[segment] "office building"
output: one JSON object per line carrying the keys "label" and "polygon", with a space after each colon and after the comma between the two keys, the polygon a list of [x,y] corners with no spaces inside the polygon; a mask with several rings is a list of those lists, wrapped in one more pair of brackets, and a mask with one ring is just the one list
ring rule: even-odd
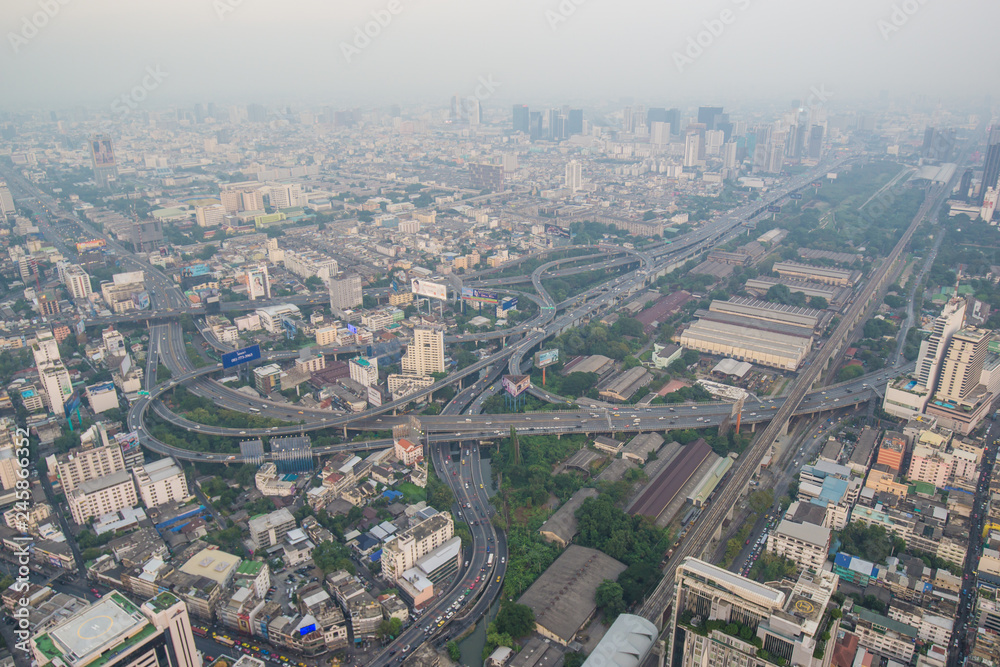
{"label": "office building", "polygon": [[[778,588],[761,584],[697,559],[689,557],[684,559],[676,571],[675,598],[672,611],[670,653],[666,663],[684,667],[739,664],[748,667],[767,667],[780,658],[785,663],[810,667],[821,667],[830,663],[813,656],[821,639],[821,622],[839,579],[837,575],[824,571],[800,574],[797,581],[784,580]],[[835,637],[839,621],[835,620],[825,629]],[[735,636],[725,633],[725,628],[734,624],[739,628]],[[757,656],[760,649],[767,652],[769,660]]]}
{"label": "office building", "polygon": [[132,478],[127,471],[121,470],[110,475],[84,482],[72,491],[66,494],[68,504],[74,521],[79,525],[84,525],[91,517],[98,517],[124,509],[134,507],[138,501]]}
{"label": "office building", "polygon": [[89,145],[92,161],[92,166],[94,174],[94,180],[100,189],[110,189],[117,179],[118,175],[117,164],[112,139],[106,135],[99,134],[91,137],[89,141]]}
{"label": "office building", "polygon": [[942,362],[953,335],[961,329],[964,322],[967,303],[964,299],[953,298],[945,305],[940,316],[935,319],[930,336],[921,342],[914,377],[919,384],[929,392],[934,390],[937,385]]}
{"label": "office building", "polygon": [[818,159],[822,157],[822,151],[824,135],[824,127],[820,125],[816,125],[811,128],[809,136],[808,153],[808,157],[811,159]]}
{"label": "office building", "polygon": [[290,531],[296,527],[295,517],[285,508],[281,508],[270,513],[251,518],[248,524],[251,540],[255,550],[268,548],[281,542]]}
{"label": "office building", "polygon": [[968,328],[958,331],[953,335],[944,358],[935,394],[939,400],[960,402],[967,398],[979,384],[985,359],[988,351],[987,347],[993,332],[975,328]]}
{"label": "office building", "polygon": [[518,132],[529,133],[529,109],[527,105],[513,105],[513,131]]}
{"label": "office building", "polygon": [[701,148],[700,136],[695,133],[690,133],[685,136],[685,141],[683,161],[683,167],[688,168],[694,167],[698,165],[699,155]]}
{"label": "office building", "polygon": [[80,265],[71,265],[64,270],[63,275],[63,281],[73,301],[86,301],[93,292],[90,276],[84,270]]}
{"label": "office building", "polygon": [[284,254],[284,265],[287,270],[304,280],[316,276],[324,280],[331,280],[339,271],[338,262],[334,259],[311,250],[299,252],[285,249]]}
{"label": "office building", "polygon": [[580,162],[576,160],[572,160],[566,165],[565,178],[565,186],[570,192],[575,193],[582,189],[583,182],[582,175],[582,166]]}
{"label": "office building", "polygon": [[390,581],[395,581],[401,577],[405,571],[414,567],[418,560],[431,553],[453,537],[454,533],[454,523],[450,513],[439,513],[428,518],[420,523],[397,535],[396,539],[385,545],[381,559],[383,575]]}
{"label": "office building", "polygon": [[406,354],[402,357],[401,364],[404,374],[418,376],[427,376],[433,373],[445,373],[443,331],[419,328],[414,330],[414,342],[408,346]]}
{"label": "office building", "polygon": [[254,267],[246,270],[247,295],[251,301],[259,299],[271,299],[271,290],[270,279],[268,269],[266,263],[262,263]]}
{"label": "office building", "polygon": [[329,288],[331,308],[335,311],[340,310],[348,310],[362,305],[363,301],[362,282],[361,277],[357,275],[350,275],[340,279],[331,279]]}
{"label": "office building", "polygon": [[666,148],[669,145],[671,137],[671,127],[669,123],[658,121],[652,123],[650,130],[650,144],[654,147],[660,149]]}
{"label": "office building", "polygon": [[566,121],[566,130],[567,136],[579,135],[583,134],[584,124],[582,109],[570,109]]}
{"label": "office building", "polygon": [[173,458],[168,457],[143,465],[137,466],[132,470],[140,497],[147,508],[152,508],[168,503],[186,501],[190,496],[185,473]]}
{"label": "office building", "polygon": [[44,330],[36,333],[35,342],[31,345],[34,361],[37,368],[47,364],[57,362],[61,360],[58,344],[51,330]]}
{"label": "office building", "polygon": [[59,667],[85,667],[92,664],[107,667],[202,667],[202,657],[196,647],[187,608],[184,602],[172,593],[164,591],[138,607],[115,591],[33,636],[30,643],[34,665]]}

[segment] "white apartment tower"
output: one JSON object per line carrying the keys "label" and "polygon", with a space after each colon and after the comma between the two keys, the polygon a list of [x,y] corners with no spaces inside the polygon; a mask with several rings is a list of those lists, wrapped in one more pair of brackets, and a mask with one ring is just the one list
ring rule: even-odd
{"label": "white apartment tower", "polygon": [[574,193],[582,189],[583,182],[582,175],[582,166],[580,162],[576,160],[572,160],[566,165],[565,182],[565,187]]}
{"label": "white apartment tower", "polygon": [[82,267],[78,265],[70,265],[63,271],[63,281],[71,297],[75,301],[86,301],[93,292],[90,277]]}
{"label": "white apartment tower", "polygon": [[443,332],[430,329],[414,329],[414,343],[408,346],[407,353],[401,358],[401,366],[404,374],[410,375],[425,376],[435,373],[445,373]]}
{"label": "white apartment tower", "polygon": [[992,337],[992,332],[972,327],[958,331],[953,335],[942,364],[936,394],[936,398],[953,401],[963,401],[979,385],[983,366],[988,350],[988,344]]}
{"label": "white apartment tower", "polygon": [[363,301],[362,286],[361,276],[356,275],[351,275],[341,279],[330,279],[330,298],[331,308],[335,310],[347,310],[362,305]]}
{"label": "white apartment tower", "polygon": [[921,343],[915,371],[915,379],[930,391],[935,391],[942,362],[952,336],[961,329],[965,318],[965,313],[967,305],[965,299],[953,298],[945,306],[940,316],[935,319],[931,335]]}

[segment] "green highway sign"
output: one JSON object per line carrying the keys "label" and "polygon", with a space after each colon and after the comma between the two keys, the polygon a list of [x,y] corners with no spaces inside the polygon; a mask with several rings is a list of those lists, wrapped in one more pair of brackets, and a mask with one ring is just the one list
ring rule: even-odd
{"label": "green highway sign", "polygon": [[149,396],[150,394],[150,392],[145,390],[140,390],[138,393],[139,396]]}

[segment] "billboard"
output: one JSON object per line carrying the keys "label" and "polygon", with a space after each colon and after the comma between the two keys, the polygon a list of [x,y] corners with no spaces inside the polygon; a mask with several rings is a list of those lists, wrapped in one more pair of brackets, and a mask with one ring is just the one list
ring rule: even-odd
{"label": "billboard", "polygon": [[100,249],[106,247],[106,243],[102,238],[88,241],[77,243],[76,248],[78,255],[88,251]]}
{"label": "billboard", "polygon": [[266,265],[261,265],[256,268],[248,270],[246,275],[247,279],[248,295],[251,301],[260,298],[271,298],[269,277]]}
{"label": "billboard", "polygon": [[91,141],[91,146],[95,167],[109,167],[115,165],[115,160],[111,138],[98,138]]}
{"label": "billboard", "polygon": [[368,386],[367,389],[368,401],[370,406],[377,407],[382,407],[382,396],[380,392],[376,387],[372,386]]}
{"label": "billboard", "polygon": [[235,366],[257,360],[261,359],[261,350],[259,345],[255,345],[236,351],[222,354],[223,368],[231,368]]}
{"label": "billboard", "polygon": [[356,335],[358,332],[357,328],[352,324],[348,324],[347,327],[348,333],[352,335]]}
{"label": "billboard", "polygon": [[128,433],[119,433],[114,436],[116,442],[121,448],[122,453],[124,458],[128,459],[130,453],[136,450],[140,447],[138,431],[133,431]]}
{"label": "billboard", "polygon": [[132,299],[133,303],[137,309],[142,310],[149,309],[151,303],[149,294],[146,290],[133,294]]}
{"label": "billboard", "polygon": [[71,417],[72,413],[78,411],[82,402],[80,393],[77,391],[73,391],[70,395],[64,402],[64,413],[67,418]]}
{"label": "billboard", "polygon": [[496,305],[500,299],[498,292],[469,288],[462,288],[462,298],[463,300]]}
{"label": "billboard", "polygon": [[502,379],[502,385],[504,390],[511,396],[518,396],[529,388],[531,383],[530,376],[520,375],[505,375]]}
{"label": "billboard", "polygon": [[801,200],[802,198],[802,194],[800,193],[793,193],[789,195],[789,198],[793,200]]}
{"label": "billboard", "polygon": [[127,272],[115,274],[113,276],[113,284],[117,286],[120,285],[127,285],[140,283],[144,282],[144,271],[134,271],[132,272]]}
{"label": "billboard", "polygon": [[315,623],[310,624],[300,628],[300,636],[305,636],[311,633],[316,631],[317,627]]}
{"label": "billboard", "polygon": [[411,287],[412,293],[429,298],[433,298],[441,300],[447,300],[447,286],[445,285],[419,279],[411,279]]}
{"label": "billboard", "polygon": [[542,350],[534,354],[534,367],[541,369],[553,365],[559,361],[559,349],[554,349],[550,350]]}
{"label": "billboard", "polygon": [[781,208],[782,207],[773,205],[767,207],[767,211],[771,213],[776,213],[781,212]]}
{"label": "billboard", "polygon": [[182,277],[196,277],[208,274],[212,271],[207,264],[200,263],[198,264],[194,264],[183,268],[181,272]]}
{"label": "billboard", "polygon": [[515,296],[514,298],[506,298],[500,305],[502,311],[517,310],[518,300]]}

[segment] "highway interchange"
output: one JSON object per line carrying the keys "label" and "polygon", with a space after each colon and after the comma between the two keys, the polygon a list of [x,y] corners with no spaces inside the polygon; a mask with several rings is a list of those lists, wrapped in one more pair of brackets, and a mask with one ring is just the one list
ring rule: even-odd
{"label": "highway interchange", "polygon": [[[537,414],[481,415],[484,400],[499,390],[499,376],[526,372],[532,352],[544,346],[545,341],[606,311],[692,258],[743,233],[753,218],[855,157],[844,154],[790,180],[785,186],[719,217],[681,238],[624,254],[621,248],[547,262],[527,276],[488,278],[492,270],[464,277],[465,285],[489,287],[530,282],[538,296],[520,292],[539,304],[537,317],[505,331],[447,337],[450,343],[503,339],[505,344],[496,352],[412,396],[361,413],[347,414],[301,408],[252,398],[223,386],[209,376],[223,371],[217,367],[195,369],[188,358],[184,332],[178,320],[181,314],[199,314],[166,275],[109,239],[108,244],[124,262],[145,271],[153,311],[139,316],[150,318],[150,343],[146,364],[145,389],[150,393],[135,400],[127,416],[128,427],[139,432],[143,446],[187,461],[238,463],[240,454],[189,451],[168,445],[150,435],[144,424],[150,410],[173,426],[201,433],[245,439],[342,427],[357,431],[385,431],[401,419],[391,415],[414,400],[476,374],[475,382],[459,390],[440,415],[420,418],[436,474],[453,490],[457,505],[453,511],[474,522],[468,561],[452,588],[372,664],[389,664],[401,658],[390,654],[425,641],[428,624],[462,597],[478,575],[475,606],[456,614],[457,627],[447,626],[435,632],[453,636],[487,610],[501,591],[506,544],[489,519],[492,509],[479,462],[478,441],[506,437],[512,427],[525,434],[617,433],[709,427],[729,418],[733,407],[729,403],[682,404],[644,408],[599,405]],[[746,400],[742,422],[768,424],[743,457],[731,481],[679,549],[674,561],[703,547],[724,514],[746,487],[751,471],[792,416],[837,410],[869,401],[873,386],[882,386],[902,369],[894,368],[820,390],[808,391],[856,324],[850,318],[867,305],[919,221],[939,198],[940,192],[934,192],[890,259],[857,297],[837,331],[803,371],[786,399]],[[160,398],[180,384],[223,407],[297,423],[265,429],[228,429],[196,424],[169,411]],[[557,305],[543,287],[542,278],[599,270],[624,269],[635,264],[637,268]],[[659,625],[672,588],[672,572],[663,581],[641,612]],[[315,454],[385,448],[392,444],[388,439],[315,448]],[[56,210],[56,201],[23,181],[9,184],[22,196],[35,196],[48,213]],[[573,402],[538,389],[532,390],[545,401]],[[159,363],[168,368],[173,376],[165,382],[156,378]],[[266,360],[293,358],[298,353],[273,353]],[[332,348],[328,354],[352,354],[357,348]],[[493,570],[484,571],[489,551],[495,555]],[[301,304],[326,303],[322,297],[307,297]],[[55,236],[44,219],[39,226],[51,239]],[[595,264],[559,268],[593,259]],[[88,324],[105,325],[101,317]]]}

